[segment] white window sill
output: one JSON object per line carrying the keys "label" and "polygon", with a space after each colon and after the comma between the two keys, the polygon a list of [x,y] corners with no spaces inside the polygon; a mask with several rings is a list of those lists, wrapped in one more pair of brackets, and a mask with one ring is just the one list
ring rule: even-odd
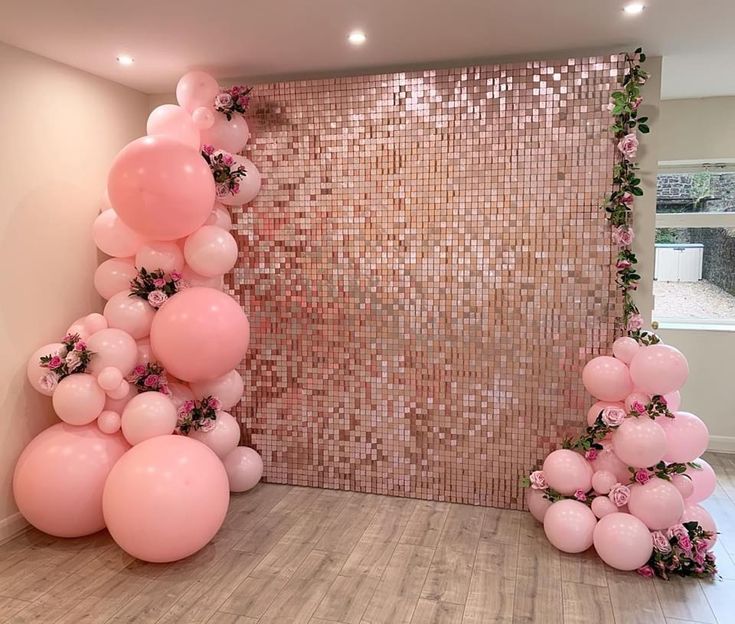
{"label": "white window sill", "polygon": [[720,321],[714,321],[694,319],[688,320],[677,320],[672,319],[668,320],[658,320],[658,329],[665,330],[686,330],[709,331],[716,331],[735,332],[735,320],[731,321],[726,320]]}

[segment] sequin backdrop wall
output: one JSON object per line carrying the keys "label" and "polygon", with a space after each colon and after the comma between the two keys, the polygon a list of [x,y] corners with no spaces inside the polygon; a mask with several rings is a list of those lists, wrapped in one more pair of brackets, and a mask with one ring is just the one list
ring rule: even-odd
{"label": "sequin backdrop wall", "polygon": [[610,235],[598,203],[611,184],[614,148],[610,140],[608,103],[623,66],[618,56],[608,56],[258,85],[248,121],[254,134],[246,153],[258,166],[265,182],[254,204],[235,211],[241,258],[228,286],[251,318],[251,347],[241,370],[247,391],[238,412],[247,442],[264,455],[266,481],[513,508],[522,507],[518,478],[558,445],[563,435],[582,427],[589,401],[579,379],[583,363],[614,339],[614,318],[620,311],[613,280]]}

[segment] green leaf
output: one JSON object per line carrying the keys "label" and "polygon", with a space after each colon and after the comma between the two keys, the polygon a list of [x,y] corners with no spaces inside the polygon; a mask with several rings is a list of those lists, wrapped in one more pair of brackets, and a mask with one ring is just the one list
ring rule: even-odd
{"label": "green leaf", "polygon": [[642,196],[643,194],[643,192],[641,188],[637,186],[633,187],[631,189],[632,194],[636,196]]}
{"label": "green leaf", "polygon": [[638,128],[642,134],[646,134],[650,132],[650,129],[648,125],[644,124],[640,124],[638,127]]}

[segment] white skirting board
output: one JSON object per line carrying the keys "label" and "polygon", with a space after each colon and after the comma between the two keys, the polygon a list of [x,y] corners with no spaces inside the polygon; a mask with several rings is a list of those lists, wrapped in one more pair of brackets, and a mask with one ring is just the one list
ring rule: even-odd
{"label": "white skirting board", "polygon": [[728,453],[735,454],[735,437],[731,436],[710,436],[708,451],[713,452]]}
{"label": "white skirting board", "polygon": [[11,539],[25,530],[30,526],[19,512],[0,520],[0,544],[1,544]]}

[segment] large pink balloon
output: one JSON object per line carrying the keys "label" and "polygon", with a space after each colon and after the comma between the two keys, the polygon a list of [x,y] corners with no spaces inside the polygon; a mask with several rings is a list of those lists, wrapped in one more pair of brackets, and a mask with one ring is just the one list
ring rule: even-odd
{"label": "large pink balloon", "polygon": [[98,248],[108,255],[116,257],[126,257],[134,255],[144,242],[141,236],[122,221],[114,210],[110,209],[99,214],[93,223],[93,238]]}
{"label": "large pink balloon", "polygon": [[105,299],[109,299],[114,295],[122,291],[128,291],[130,287],[130,282],[138,275],[132,258],[111,258],[99,265],[94,274],[94,286],[98,293]]}
{"label": "large pink balloon", "polygon": [[125,331],[115,328],[107,328],[94,333],[87,341],[87,346],[94,354],[91,359],[87,371],[97,375],[101,370],[109,366],[119,369],[124,376],[128,375],[136,363],[137,355],[137,345],[134,339]]}
{"label": "large pink balloon", "polygon": [[77,426],[60,423],[47,429],[34,438],[23,451],[16,465],[13,483],[14,496],[19,509],[28,522],[40,530],[59,537],[78,537],[91,534],[101,530],[105,527],[102,511],[102,495],[105,482],[112,467],[129,447],[122,435],[107,435],[101,432],[94,423],[82,426]]}
{"label": "large pink balloon", "polygon": [[687,467],[685,474],[689,476],[693,485],[693,492],[686,500],[687,505],[701,502],[705,500],[714,493],[716,486],[716,476],[711,466],[703,458],[698,458],[694,461],[700,468]]}
{"label": "large pink balloon", "polygon": [[182,271],[184,264],[184,257],[181,249],[175,242],[167,241],[153,241],[145,244],[141,247],[135,257],[135,265],[138,269],[145,268],[148,272],[159,270],[163,270],[166,274],[175,271]]}
{"label": "large pink balloon", "polygon": [[162,135],[173,139],[193,149],[198,151],[200,146],[200,133],[193,121],[190,113],[179,106],[168,104],[157,106],[150,114],[147,121],[147,135]]}
{"label": "large pink balloon", "polygon": [[628,417],[612,435],[613,450],[623,463],[633,467],[650,467],[662,460],[666,450],[666,435],[662,427],[655,421],[646,416],[639,417]]}
{"label": "large pink balloon", "polygon": [[123,330],[137,340],[145,337],[150,333],[150,329],[156,311],[144,300],[137,296],[130,296],[129,292],[123,290],[110,298],[104,309],[104,315],[107,320],[109,327]]}
{"label": "large pink balloon", "polygon": [[223,113],[215,112],[214,117],[214,121],[211,127],[201,130],[201,141],[202,145],[211,145],[216,149],[223,150],[235,155],[243,149],[250,137],[249,128],[243,116],[238,114],[233,115],[229,121]]}
{"label": "large pink balloon", "polygon": [[234,417],[228,413],[220,410],[217,414],[214,428],[208,431],[200,430],[193,431],[189,434],[191,438],[198,440],[207,446],[216,453],[218,457],[223,458],[236,448],[240,439],[240,426]]}
{"label": "large pink balloon", "polygon": [[244,389],[244,382],[237,370],[232,370],[219,377],[211,380],[193,383],[191,385],[191,389],[198,400],[206,396],[213,396],[219,399],[221,405],[221,409],[226,410],[230,409],[240,401],[243,395]]}
{"label": "large pink balloon", "polygon": [[696,416],[688,412],[680,411],[674,413],[674,418],[663,417],[656,420],[665,431],[667,443],[666,453],[663,457],[665,461],[671,463],[684,463],[692,461],[706,451],[709,443],[709,434],[708,429],[704,422]]}
{"label": "large pink balloon", "polygon": [[260,481],[263,471],[263,464],[261,456],[252,448],[242,446],[234,449],[223,459],[223,464],[228,476],[231,492],[243,492],[252,489]]}
{"label": "large pink balloon", "polygon": [[143,392],[130,400],[126,405],[122,413],[121,422],[123,435],[131,445],[136,445],[152,437],[172,434],[177,424],[177,410],[170,398],[159,392]]}
{"label": "large pink balloon", "polygon": [[543,471],[549,486],[558,492],[565,495],[572,495],[578,490],[585,492],[591,490],[591,481],[593,472],[592,468],[585,458],[573,451],[565,449],[559,449],[549,454],[543,464]]}
{"label": "large pink balloon", "polygon": [[636,570],[646,564],[653,551],[653,546],[651,534],[645,524],[637,518],[629,514],[623,513],[611,513],[600,519],[595,528],[593,537],[595,550],[603,561],[615,569],[626,571]]}
{"label": "large pink balloon", "polygon": [[633,358],[640,348],[640,344],[635,339],[625,336],[627,337],[621,337],[615,340],[612,348],[614,357],[620,360],[626,364],[630,364]]}
{"label": "large pink balloon", "polygon": [[543,523],[546,512],[551,507],[552,502],[545,497],[543,491],[530,488],[526,488],[526,501],[530,512],[538,522]]}
{"label": "large pink balloon", "polygon": [[622,402],[602,401],[598,401],[589,408],[587,415],[587,425],[592,426],[602,411],[608,407],[612,407],[625,410],[625,406]]}
{"label": "large pink balloon", "polygon": [[203,224],[209,216],[215,197],[215,187],[211,170],[199,153],[172,139],[160,136],[149,136],[140,138],[128,144],[115,158],[108,176],[108,192],[112,205],[126,224],[145,237],[157,240],[173,240],[187,236]]}
{"label": "large pink balloon", "polygon": [[630,364],[630,374],[636,387],[652,395],[663,395],[680,389],[687,380],[689,372],[687,361],[681,352],[672,346],[661,344],[657,344],[643,347],[637,352]]}
{"label": "large pink balloon", "polygon": [[612,442],[605,440],[601,442],[603,449],[598,451],[596,458],[590,461],[594,471],[606,471],[614,474],[618,482],[623,483],[627,483],[631,475],[626,464],[621,461],[614,452]]}
{"label": "large pink balloon", "polygon": [[246,158],[235,154],[233,157],[236,163],[244,167],[247,172],[246,176],[240,180],[238,192],[233,195],[229,194],[219,198],[220,203],[227,205],[241,205],[250,202],[256,197],[260,190],[262,181],[260,173],[254,163]]}
{"label": "large pink balloon", "polygon": [[230,271],[236,264],[238,256],[238,248],[234,237],[227,231],[214,225],[204,225],[187,238],[184,247],[184,255],[188,266],[197,273],[206,277],[218,276]]}
{"label": "large pink balloon", "polygon": [[579,501],[566,499],[555,502],[546,512],[544,519],[544,531],[550,542],[559,550],[569,553],[580,553],[591,547],[593,543],[593,534],[597,521],[596,517],[589,507]]}
{"label": "large pink balloon", "polygon": [[218,83],[211,75],[201,71],[195,70],[187,73],[181,78],[177,84],[176,91],[176,98],[180,106],[190,113],[201,107],[212,107],[215,97],[219,94],[220,90]]}
{"label": "large pink balloon", "polygon": [[628,506],[630,513],[640,519],[649,529],[654,530],[666,529],[676,523],[684,511],[684,501],[677,488],[669,481],[654,477],[643,485],[635,484],[630,487],[630,495]]}
{"label": "large pink balloon", "polygon": [[85,373],[76,373],[68,376],[60,381],[52,398],[53,407],[60,419],[71,425],[85,425],[95,420],[103,410],[106,397],[105,393],[92,375]]}
{"label": "large pink balloon", "polygon": [[706,540],[711,549],[717,540],[717,527],[715,521],[706,509],[699,505],[693,504],[688,504],[685,508],[681,518],[681,523],[690,522],[694,521],[699,523],[702,528],[707,531],[713,533],[713,538]]}
{"label": "large pink balloon", "polygon": [[210,288],[193,287],[181,291],[168,300],[159,310],[154,319],[150,334],[151,346],[156,357],[171,374],[185,381],[196,382],[214,379],[235,368],[245,354],[249,340],[249,326],[247,318],[238,303],[230,296]]}
{"label": "large pink balloon", "polygon": [[633,390],[633,385],[628,368],[622,361],[610,356],[598,356],[587,363],[583,370],[582,377],[583,383],[590,394],[602,401],[623,401]]}
{"label": "large pink balloon", "polygon": [[158,436],[140,443],[123,456],[110,473],[104,488],[103,503],[104,517],[111,535],[120,547],[134,557],[151,562],[170,562],[185,558],[203,548],[219,530],[227,512],[229,501],[229,486],[227,474],[219,458],[203,444],[184,436]]}
{"label": "large pink balloon", "polygon": [[54,377],[54,381],[50,383],[44,383],[43,380],[50,372],[48,368],[40,367],[40,357],[47,355],[58,355],[59,351],[65,347],[62,343],[50,343],[39,348],[32,354],[28,361],[26,371],[29,382],[34,389],[45,396],[51,396],[56,388],[57,381]]}

